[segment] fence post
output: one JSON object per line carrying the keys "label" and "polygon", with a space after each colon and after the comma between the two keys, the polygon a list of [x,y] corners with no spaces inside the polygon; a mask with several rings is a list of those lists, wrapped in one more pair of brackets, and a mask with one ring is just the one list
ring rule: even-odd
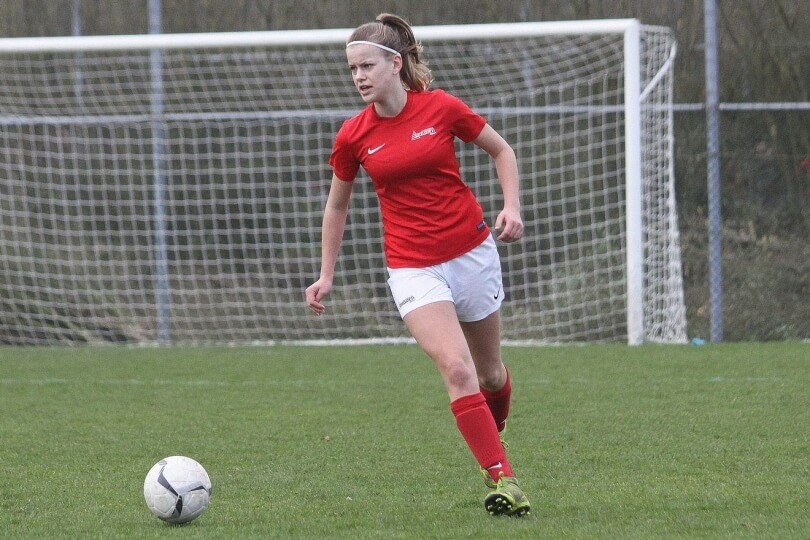
{"label": "fence post", "polygon": [[[165,159],[165,126],[163,118],[164,108],[162,51],[153,48],[150,52],[151,98],[151,111],[153,179],[155,264],[154,273],[155,297],[157,316],[156,326],[158,342],[162,345],[167,345],[171,342],[170,331],[170,317],[169,308],[170,298],[168,273],[166,206],[165,202],[166,184]],[[162,34],[161,0],[148,0],[149,34]]]}
{"label": "fence post", "polygon": [[710,305],[710,338],[712,342],[723,342],[723,303],[722,246],[721,185],[720,170],[719,137],[718,61],[717,44],[716,0],[704,0],[705,53],[705,77],[707,144],[707,172],[708,206],[709,283]]}

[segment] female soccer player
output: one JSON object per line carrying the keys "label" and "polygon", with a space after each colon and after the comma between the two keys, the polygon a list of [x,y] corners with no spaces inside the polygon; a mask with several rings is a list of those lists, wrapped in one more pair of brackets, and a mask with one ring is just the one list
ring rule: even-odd
{"label": "female soccer player", "polygon": [[318,316],[326,312],[322,302],[332,289],[335,264],[344,232],[353,182],[361,165],[370,176],[380,201],[384,233],[384,249],[392,295],[408,330],[438,368],[448,392],[458,428],[480,466],[490,491],[485,498],[485,508],[492,515],[525,516],[531,505],[517,483],[500,438],[509,409],[511,390],[509,375],[501,359],[499,309],[504,296],[498,252],[481,207],[471,189],[462,181],[455,153],[454,138],[473,143],[493,157],[505,204],[495,221],[498,241],[513,242],[523,237],[517,165],[514,151],[491,126],[459,99],[441,90],[430,90],[431,72],[420,59],[421,50],[407,21],[393,14],[380,14],[375,21],[359,26],[348,39],[346,54],[353,81],[367,107],[342,125],[335,139],[330,162],[334,172],[323,218],[321,271],[318,280],[306,289],[307,306]]}

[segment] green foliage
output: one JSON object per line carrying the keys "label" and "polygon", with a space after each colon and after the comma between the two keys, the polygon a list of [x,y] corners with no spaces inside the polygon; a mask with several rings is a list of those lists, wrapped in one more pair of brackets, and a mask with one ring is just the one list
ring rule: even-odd
{"label": "green foliage", "polygon": [[[809,529],[810,455],[807,445],[810,422],[810,344],[784,343],[710,346],[607,346],[505,349],[514,382],[514,402],[507,435],[511,459],[534,505],[535,514],[524,520],[492,519],[482,509],[484,489],[473,460],[455,429],[441,382],[432,365],[416,347],[118,348],[0,348],[0,528],[4,537],[203,538],[562,538],[675,538],[679,537],[802,538]],[[168,527],[150,515],[142,499],[142,480],[155,461],[170,454],[187,454],[203,463],[215,484],[211,506],[200,519],[184,527]]]}

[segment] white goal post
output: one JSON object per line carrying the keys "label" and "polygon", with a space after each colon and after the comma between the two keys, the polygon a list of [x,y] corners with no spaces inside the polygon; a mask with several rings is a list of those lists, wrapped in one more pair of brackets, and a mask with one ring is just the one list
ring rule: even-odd
{"label": "white goal post", "polygon": [[[344,43],[352,29],[295,31],[0,39],[0,245],[0,344],[160,343],[187,344],[407,341],[408,334],[387,291],[377,199],[366,175],[358,178],[327,315],[312,318],[304,304],[304,289],[319,272],[320,222],[331,174],[327,160],[340,123],[363,108],[346,67]],[[617,20],[414,27],[438,86],[464,99],[513,145],[519,160],[526,238],[519,243],[500,246],[507,299],[502,310],[504,339],[514,343],[627,342],[685,342],[686,326],[674,186],[672,93],[675,44],[670,30],[622,18]],[[492,161],[475,146],[457,144],[462,175],[480,199],[491,224],[501,201]]]}

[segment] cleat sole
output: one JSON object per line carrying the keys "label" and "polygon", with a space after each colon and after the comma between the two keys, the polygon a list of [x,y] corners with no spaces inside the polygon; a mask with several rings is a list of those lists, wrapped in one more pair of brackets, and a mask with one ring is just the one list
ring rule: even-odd
{"label": "cleat sole", "polygon": [[512,504],[508,499],[499,494],[495,494],[489,497],[484,501],[486,511],[494,516],[509,515],[512,511]]}
{"label": "cleat sole", "polygon": [[531,511],[530,506],[526,505],[516,508],[510,500],[502,495],[497,493],[485,498],[484,505],[486,510],[490,515],[495,516],[521,517],[529,515]]}

